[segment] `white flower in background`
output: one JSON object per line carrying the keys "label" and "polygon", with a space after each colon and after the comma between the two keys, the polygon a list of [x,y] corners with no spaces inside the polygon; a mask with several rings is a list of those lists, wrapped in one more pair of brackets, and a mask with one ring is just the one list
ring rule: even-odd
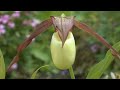
{"label": "white flower in background", "polygon": [[112,79],[116,79],[116,77],[114,73],[112,71],[110,74]]}
{"label": "white flower in background", "polygon": [[[29,38],[30,35],[26,35],[26,38]],[[34,39],[36,38],[32,39],[32,42],[36,40]]]}

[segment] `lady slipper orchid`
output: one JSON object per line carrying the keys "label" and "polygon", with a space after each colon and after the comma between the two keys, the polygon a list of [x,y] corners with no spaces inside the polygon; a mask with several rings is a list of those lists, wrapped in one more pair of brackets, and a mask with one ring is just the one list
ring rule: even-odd
{"label": "lady slipper orchid", "polygon": [[18,62],[19,58],[19,56],[24,49],[31,43],[34,38],[43,32],[47,30],[46,29],[53,25],[54,25],[55,31],[55,32],[52,37],[51,44],[51,52],[53,61],[56,67],[63,70],[66,69],[67,69],[74,63],[76,51],[75,48],[75,43],[74,38],[71,31],[73,30],[73,26],[74,26],[92,35],[96,38],[108,48],[110,49],[113,55],[120,59],[120,56],[118,52],[103,38],[89,27],[85,24],[76,20],[74,16],[67,17],[63,14],[59,17],[57,17],[51,16],[50,19],[44,21],[37,26],[36,27],[34,32],[19,46],[17,50],[17,54],[14,58],[12,62],[10,64],[8,68],[8,72],[9,70],[13,64]]}
{"label": "lady slipper orchid", "polygon": [[72,66],[75,60],[76,49],[75,46],[75,42],[72,32],[69,32],[68,36],[65,42],[63,47],[62,48],[62,43],[60,38],[58,32],[55,32],[52,37],[51,44],[51,53],[53,62],[56,67],[63,70],[68,69]]}

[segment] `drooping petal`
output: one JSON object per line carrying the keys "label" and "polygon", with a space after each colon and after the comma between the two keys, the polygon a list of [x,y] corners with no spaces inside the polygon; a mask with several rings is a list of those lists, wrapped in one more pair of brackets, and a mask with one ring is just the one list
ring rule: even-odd
{"label": "drooping petal", "polygon": [[50,19],[46,20],[41,23],[36,27],[34,32],[32,33],[31,34],[22,44],[18,47],[16,56],[14,57],[12,61],[8,67],[8,70],[6,71],[10,71],[9,70],[13,64],[18,62],[19,60],[19,56],[24,49],[31,43],[33,39],[39,35],[39,34],[43,32],[52,25],[52,21],[53,20]]}
{"label": "drooping petal", "polygon": [[120,59],[120,54],[107,42],[104,38],[94,31],[88,26],[85,24],[78,21],[74,20],[74,25],[78,28],[94,36],[95,37],[108,48],[112,51],[112,54],[116,56],[116,57]]}

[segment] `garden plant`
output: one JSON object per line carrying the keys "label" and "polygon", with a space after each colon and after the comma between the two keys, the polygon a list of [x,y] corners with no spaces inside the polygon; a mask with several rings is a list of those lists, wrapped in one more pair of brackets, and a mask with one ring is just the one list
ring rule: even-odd
{"label": "garden plant", "polygon": [[[120,57],[119,50],[120,52],[120,43],[118,39],[118,42],[114,42],[114,45],[112,46],[109,44],[107,40],[106,40],[92,28],[86,24],[78,20],[77,20],[75,16],[71,15],[68,16],[61,12],[58,13],[62,13],[61,15],[57,16],[55,16],[51,15],[49,19],[41,21],[35,19],[26,21],[23,22],[24,25],[31,25],[34,30],[31,34],[26,37],[25,41],[21,44],[17,47],[17,53],[15,57],[13,59],[9,65],[9,62],[6,70],[5,68],[5,64],[2,52],[0,50],[0,78],[3,79],[5,78],[6,74],[9,74],[14,71],[14,68],[16,68],[18,64],[18,62],[21,58],[25,51],[24,49],[26,48],[26,50],[27,50],[27,46],[35,42],[37,38],[36,38],[39,34],[42,35],[42,33],[48,30],[53,26],[54,30],[53,34],[48,34],[48,40],[50,37],[50,35],[52,36],[50,40],[50,44],[49,48],[51,57],[52,60],[48,63],[46,63],[39,65],[40,67],[36,69],[32,74],[31,72],[31,79],[32,79],[36,78],[38,71],[46,68],[50,70],[50,67],[52,70],[52,66],[58,70],[59,71],[69,71],[69,72],[71,79],[75,79],[76,78],[75,73],[73,69],[73,66],[76,62],[76,56],[78,55],[77,52],[76,37],[74,37],[74,33],[73,32],[82,30],[83,31],[88,33],[93,36],[100,42],[101,42],[103,46],[105,46],[109,49],[106,54],[104,59],[100,61],[96,64],[90,67],[89,72],[87,73],[85,78],[90,79],[97,79],[101,77],[110,66],[112,63],[114,59],[119,63]],[[1,16],[0,20],[1,20],[0,30],[1,32],[1,36],[5,34],[6,32],[4,25],[8,25],[8,27],[12,29],[16,27],[15,26],[14,19],[18,19],[22,13],[27,16],[28,15],[32,12],[25,12],[15,11],[11,16],[7,15]],[[47,53],[44,46],[44,51],[41,47],[41,52],[44,52],[44,54],[38,52],[37,49],[40,47],[38,46],[42,47],[42,44],[40,41],[39,44],[34,45],[34,49],[28,50],[28,51],[30,51],[30,55],[32,55],[37,58],[42,59],[42,58],[46,58]],[[115,78],[120,75],[119,74],[115,74],[111,72],[111,77],[113,78]],[[45,37],[43,36],[41,36],[41,41],[43,40],[44,41],[43,43],[47,41]],[[20,34],[16,33],[16,36],[20,37]],[[25,53],[28,57],[28,59],[31,58],[27,55],[29,55],[29,52],[27,54]],[[22,37],[20,42],[22,42]],[[90,48],[93,50],[94,50],[94,48]],[[24,66],[24,63],[21,64]],[[47,12],[43,12],[41,13],[45,13]],[[44,71],[48,72],[47,70]],[[43,56],[43,57],[40,56],[44,55]],[[37,13],[36,11],[35,14]],[[2,51],[4,50],[3,48]],[[34,51],[36,50],[37,52]],[[4,57],[6,56],[5,54]],[[46,52],[46,56],[45,54]]]}

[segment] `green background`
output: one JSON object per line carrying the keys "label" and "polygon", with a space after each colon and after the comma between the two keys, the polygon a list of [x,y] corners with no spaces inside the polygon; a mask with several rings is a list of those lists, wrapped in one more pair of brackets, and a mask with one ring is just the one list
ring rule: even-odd
{"label": "green background", "polygon": [[[76,16],[76,20],[78,20],[85,23],[98,33],[103,37],[112,45],[119,41],[120,41],[120,13],[119,11],[28,11],[21,11],[21,16],[18,18],[14,20],[16,26],[13,30],[8,27],[6,28],[6,32],[5,34],[0,36],[0,47],[3,53],[5,61],[6,67],[8,66],[15,55],[17,51],[17,47],[25,40],[27,34],[28,35],[35,30],[30,26],[26,26],[22,24],[23,21],[29,19],[31,20],[35,18],[36,19],[40,20],[41,22],[45,20],[50,18],[50,16],[59,16],[63,13],[67,16]],[[20,61],[18,63],[18,68],[7,74],[6,78],[12,79],[13,78],[17,78],[21,79],[22,78],[26,79],[30,78],[31,75],[38,67],[49,64],[53,65],[48,68],[46,68],[39,71],[36,78],[44,78],[48,79],[52,78],[56,79],[63,78],[70,78],[69,73],[68,71],[62,71],[55,68],[52,62],[50,50],[50,44],[52,35],[55,31],[53,27],[50,27],[47,31],[38,36],[33,43],[28,46],[23,52],[20,57]],[[76,28],[73,28],[73,32],[76,44],[76,51],[77,49],[76,59],[74,64],[73,67],[75,74],[76,78],[86,78],[87,75],[90,68],[91,67],[98,62],[104,58],[105,54],[108,49],[95,38],[87,33],[80,30]],[[120,67],[120,62],[116,60],[112,64],[109,68],[104,74],[105,75],[109,74],[110,71],[117,72],[119,72]],[[14,11],[0,11],[0,15],[2,15],[6,14],[10,15]],[[97,46],[98,47],[94,49],[97,50],[94,52],[91,48],[95,46]]]}

